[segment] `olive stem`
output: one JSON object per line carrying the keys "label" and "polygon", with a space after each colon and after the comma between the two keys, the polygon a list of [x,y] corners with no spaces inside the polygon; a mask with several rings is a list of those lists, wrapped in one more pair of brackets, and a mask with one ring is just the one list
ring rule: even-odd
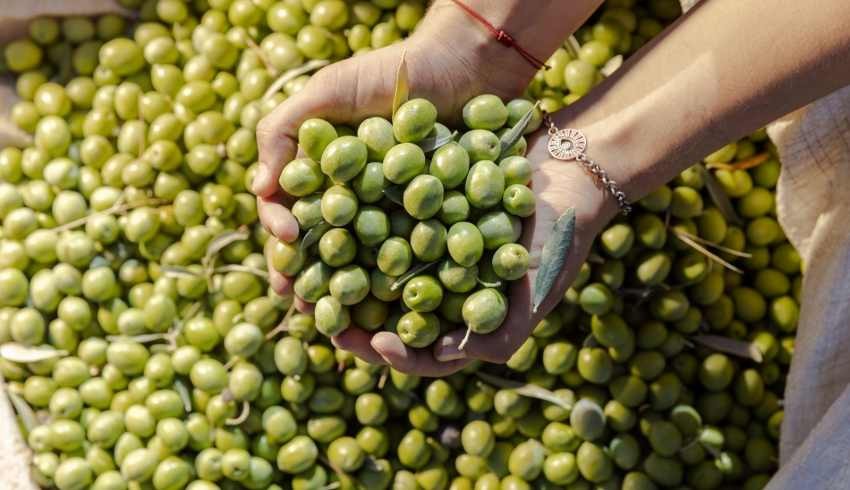
{"label": "olive stem", "polygon": [[279,324],[273,329],[266,334],[265,339],[269,340],[275,337],[279,332],[285,332],[288,328],[288,322],[295,309],[294,301]]}

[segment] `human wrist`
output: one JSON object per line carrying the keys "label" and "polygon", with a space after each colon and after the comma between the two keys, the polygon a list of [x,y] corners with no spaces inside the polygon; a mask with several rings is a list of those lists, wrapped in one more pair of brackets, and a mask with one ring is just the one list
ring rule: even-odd
{"label": "human wrist", "polygon": [[[514,97],[520,95],[536,73],[536,68],[510,48],[504,45],[483,25],[450,0],[435,0],[420,25],[411,37],[412,47],[421,49],[424,55],[429,57],[442,56],[457,62],[460,69],[467,71],[470,77],[469,83],[480,85],[482,89],[492,92],[503,97]],[[498,8],[488,9],[480,8],[476,3],[465,0],[466,4],[480,12],[495,28],[502,28],[509,32],[502,24],[509,15],[516,1],[512,0],[499,4]],[[544,59],[549,53],[543,53]]]}

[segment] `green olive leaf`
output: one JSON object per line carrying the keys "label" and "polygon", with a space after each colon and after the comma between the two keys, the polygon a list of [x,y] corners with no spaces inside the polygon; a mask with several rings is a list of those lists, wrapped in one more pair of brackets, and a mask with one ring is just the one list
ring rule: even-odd
{"label": "green olive leaf", "polygon": [[399,206],[403,206],[403,196],[406,185],[391,185],[384,188],[383,191],[384,195],[391,201]]}
{"label": "green olive leaf", "polygon": [[742,224],[742,220],[737,214],[733,206],[729,197],[714,176],[712,172],[708,171],[704,164],[700,164],[702,171],[706,188],[712,201],[726,220],[729,222],[740,225]]}
{"label": "green olive leaf", "polygon": [[413,267],[407,272],[398,278],[391,284],[390,289],[391,291],[395,291],[402,287],[405,283],[417,275],[427,270],[437,264],[438,261],[429,262],[421,263]]}
{"label": "green olive leaf", "polygon": [[58,350],[49,345],[31,346],[13,342],[10,342],[0,345],[0,357],[6,360],[17,363],[24,363],[22,364],[37,362],[67,356],[69,352],[62,350]]}
{"label": "green olive leaf", "polygon": [[174,382],[173,387],[180,397],[183,404],[184,408],[187,413],[191,413],[192,407],[191,397],[187,387],[182,381],[178,379]]}
{"label": "green olive leaf", "polygon": [[328,223],[321,221],[307,231],[301,239],[300,248],[302,253],[306,254],[308,249],[313,245],[319,241],[323,234],[332,228]]}
{"label": "green olive leaf", "polygon": [[501,147],[499,159],[501,159],[522,137],[540,103],[538,100],[532,108],[527,111],[517,122],[511,129],[504,133],[500,139],[500,147]]}
{"label": "green olive leaf", "polygon": [[416,144],[426,153],[429,153],[435,151],[439,148],[452,141],[459,135],[458,131],[453,131],[453,132],[432,137],[426,138]]}
{"label": "green olive leaf", "polygon": [[575,208],[568,208],[556,221],[550,235],[544,243],[541,255],[541,262],[537,272],[534,286],[532,306],[535,314],[555,284],[557,278],[566,261],[567,256],[572,246],[575,229]]}
{"label": "green olive leaf", "polygon": [[689,338],[691,340],[716,351],[755,361],[759,363],[763,362],[763,354],[754,343],[722,336],[712,335],[696,335]]}
{"label": "green olive leaf", "polygon": [[573,60],[579,59],[579,51],[581,46],[577,39],[573,34],[567,40],[564,45],[565,49]]}
{"label": "green olive leaf", "polygon": [[400,106],[409,100],[409,77],[406,59],[406,50],[402,50],[401,57],[397,71],[395,82],[395,86],[392,109],[392,114],[394,115]]}
{"label": "green olive leaf", "polygon": [[523,396],[548,402],[568,410],[572,410],[572,405],[568,403],[551,391],[534,384],[528,384],[502,378],[480,371],[475,373],[480,379],[488,383],[504,389],[511,389]]}

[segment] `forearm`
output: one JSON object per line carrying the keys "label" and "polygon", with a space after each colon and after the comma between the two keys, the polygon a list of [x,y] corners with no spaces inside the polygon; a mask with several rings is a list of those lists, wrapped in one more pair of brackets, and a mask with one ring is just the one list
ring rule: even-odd
{"label": "forearm", "polygon": [[[603,2],[602,0],[461,0],[498,29],[503,29],[520,45],[538,58],[545,61],[572,33],[582,25]],[[520,90],[526,86],[536,72],[535,68],[515,51],[499,42],[486,28],[451,0],[434,0],[416,35],[443,40],[456,55],[467,56],[470,63],[480,63],[490,69],[498,72],[498,76],[504,79],[511,78]]]}
{"label": "forearm", "polygon": [[556,116],[559,126],[580,128],[588,135],[588,153],[610,171],[632,200],[640,198],[723,144],[745,135],[777,118],[850,83],[850,30],[846,29],[846,19],[850,18],[850,4],[845,0],[825,0],[816,7],[794,0],[763,0],[759,2],[741,2],[737,0],[711,0],[705,2],[671,27],[589,95]]}

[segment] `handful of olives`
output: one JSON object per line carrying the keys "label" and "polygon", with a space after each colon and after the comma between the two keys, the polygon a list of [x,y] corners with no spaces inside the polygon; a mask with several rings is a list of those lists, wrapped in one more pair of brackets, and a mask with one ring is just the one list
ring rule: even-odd
{"label": "handful of olives", "polygon": [[316,329],[328,336],[338,335],[352,324],[372,331],[383,326],[397,333],[405,344],[417,348],[428,347],[450,325],[464,323],[470,331],[485,334],[499,328],[507,314],[508,303],[504,292],[508,283],[524,277],[529,265],[529,252],[518,242],[522,231],[521,219],[534,214],[535,196],[529,187],[533,170],[524,155],[527,144],[521,135],[511,140],[509,130],[519,123],[523,133],[535,130],[540,124],[540,113],[531,101],[520,98],[506,104],[494,95],[479,95],[463,106],[463,132],[459,135],[439,122],[436,106],[424,99],[412,99],[399,106],[391,121],[375,116],[362,121],[356,131],[317,119],[305,120],[297,134],[304,156],[289,163],[281,173],[280,184],[287,194],[299,198],[291,208],[303,231],[296,243],[273,243],[268,252],[272,266],[285,275],[295,276],[294,291],[303,300],[315,303]]}

